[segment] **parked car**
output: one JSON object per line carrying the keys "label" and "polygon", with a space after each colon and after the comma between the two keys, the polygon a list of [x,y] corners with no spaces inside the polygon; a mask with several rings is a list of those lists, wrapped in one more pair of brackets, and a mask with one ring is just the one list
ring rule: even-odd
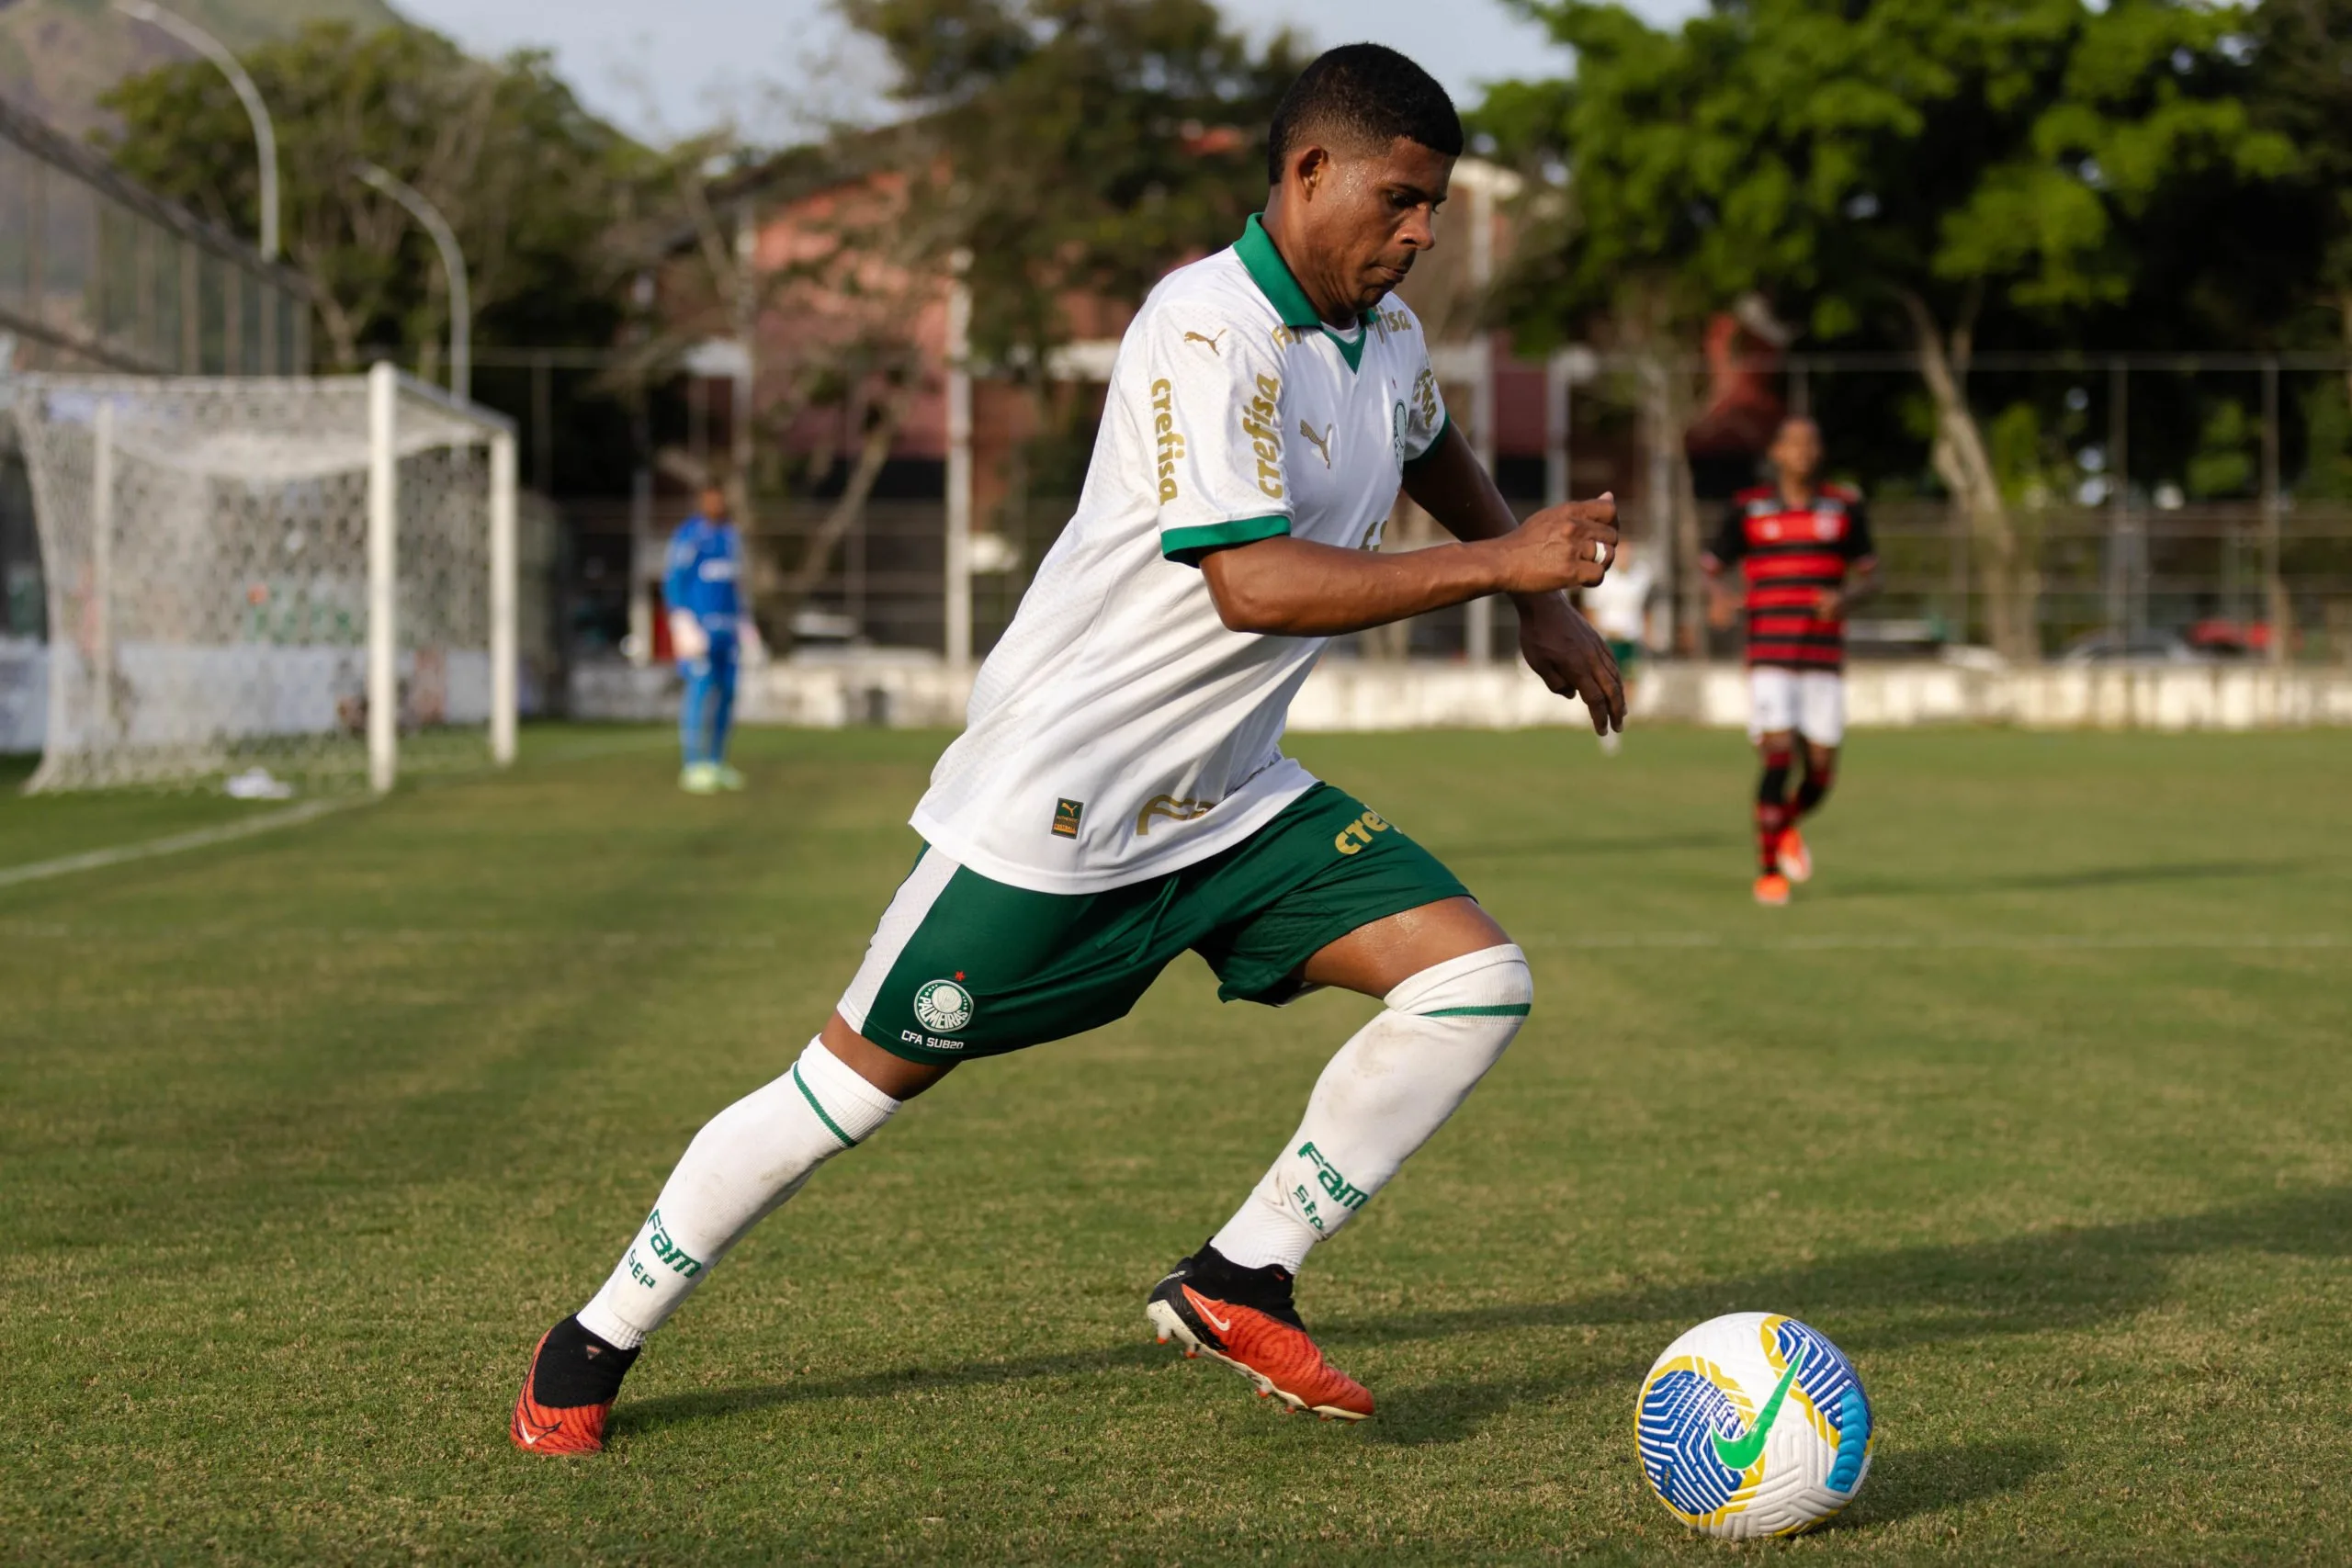
{"label": "parked car", "polygon": [[2104,629],[2078,636],[2059,654],[2056,662],[2068,664],[2131,661],[2154,663],[2211,663],[2210,656],[2201,654],[2176,632],[2154,629],[2130,632]]}

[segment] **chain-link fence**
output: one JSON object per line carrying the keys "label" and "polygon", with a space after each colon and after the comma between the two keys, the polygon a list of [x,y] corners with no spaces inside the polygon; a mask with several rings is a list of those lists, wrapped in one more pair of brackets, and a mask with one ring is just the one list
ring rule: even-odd
{"label": "chain-link fence", "polygon": [[[1855,355],[1658,360],[1571,352],[1544,366],[1455,345],[1439,355],[1452,418],[1490,456],[1503,491],[1523,513],[1555,496],[1615,491],[1629,535],[1645,545],[1662,581],[1657,650],[1734,658],[1736,640],[1704,626],[1695,565],[1735,490],[1763,479],[1761,453],[1781,413],[1806,411],[1822,423],[1831,475],[1858,484],[1869,499],[1883,567],[1882,593],[1854,615],[1857,657],[1917,656],[1990,642],[1995,620],[2014,611],[2046,659],[2352,658],[2352,422],[2344,361],[2325,356],[1980,355],[1965,378],[1968,404],[1998,483],[2014,556],[2004,571],[1938,461],[1938,412],[1910,356]],[[659,657],[659,544],[687,509],[693,477],[731,462],[733,386],[691,374],[642,393],[638,414],[623,416],[604,352],[550,350],[486,355],[476,384],[518,421],[524,482],[549,494],[560,540],[536,591],[548,609],[550,664]],[[808,557],[838,504],[838,490],[809,482],[806,454],[760,451],[750,529],[752,597],[768,640],[814,655],[848,648],[939,653],[948,637],[945,468],[928,438],[912,439],[812,572]],[[982,380],[971,585],[974,653],[986,654],[1070,513],[1091,434],[1081,387],[1076,421],[1012,418],[1009,385]],[[1340,642],[1339,657],[1477,658],[1482,618],[1487,658],[1510,659],[1516,632],[1507,603],[1478,615],[1460,608]],[[1436,541],[1434,525],[1406,512],[1390,525],[1391,548]]]}
{"label": "chain-link fence", "polygon": [[1769,479],[1761,451],[1782,413],[1809,413],[1823,430],[1829,476],[1857,485],[1869,500],[1883,567],[1881,596],[1857,612],[1858,652],[1896,654],[1992,641],[2005,620],[2022,626],[2040,656],[2062,660],[2276,658],[2287,661],[2352,660],[2352,365],[2334,355],[1981,355],[1965,375],[1966,408],[1994,481],[1985,495],[1959,494],[1950,424],[1908,355],[1829,355],[1661,361],[1630,355],[1573,357],[1565,378],[1566,468],[1576,494],[1615,489],[1629,526],[1667,565],[1677,648],[1728,651],[1698,616],[1696,560],[1737,488]]}

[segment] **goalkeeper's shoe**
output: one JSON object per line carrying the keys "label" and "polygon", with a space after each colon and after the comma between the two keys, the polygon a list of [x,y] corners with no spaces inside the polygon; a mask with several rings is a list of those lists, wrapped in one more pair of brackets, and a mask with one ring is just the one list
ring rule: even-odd
{"label": "goalkeeper's shoe", "polygon": [[639,1348],[619,1349],[585,1329],[574,1316],[564,1319],[541,1337],[520,1389],[510,1424],[510,1438],[516,1447],[534,1453],[562,1455],[601,1452],[605,1425],[622,1380],[640,1352]]}
{"label": "goalkeeper's shoe", "polygon": [[1363,1385],[1330,1366],[1305,1329],[1293,1304],[1293,1275],[1279,1267],[1240,1269],[1205,1244],[1199,1253],[1182,1261],[1150,1293],[1146,1312],[1160,1343],[1178,1340],[1189,1359],[1204,1352],[1236,1369],[1257,1387],[1260,1397],[1278,1397],[1284,1408],[1310,1410],[1326,1419],[1361,1420],[1374,1414],[1374,1398]]}
{"label": "goalkeeper's shoe", "polygon": [[717,766],[709,763],[695,763],[687,765],[682,770],[679,780],[680,788],[687,793],[701,795],[715,794],[723,787]]}
{"label": "goalkeeper's shoe", "polygon": [[718,788],[726,791],[740,792],[746,788],[747,783],[745,775],[731,766],[724,763],[713,764],[715,781]]}
{"label": "goalkeeper's shoe", "polygon": [[1779,872],[1792,884],[1802,885],[1809,881],[1813,874],[1813,866],[1808,849],[1798,828],[1792,823],[1783,829],[1776,846],[1775,856]]}

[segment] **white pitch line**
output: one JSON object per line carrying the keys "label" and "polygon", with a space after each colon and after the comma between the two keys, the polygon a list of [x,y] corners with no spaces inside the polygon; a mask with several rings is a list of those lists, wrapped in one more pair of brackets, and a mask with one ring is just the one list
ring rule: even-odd
{"label": "white pitch line", "polygon": [[209,847],[299,825],[365,803],[358,800],[310,801],[281,811],[135,843],[109,847],[11,867],[0,868],[0,888]]}

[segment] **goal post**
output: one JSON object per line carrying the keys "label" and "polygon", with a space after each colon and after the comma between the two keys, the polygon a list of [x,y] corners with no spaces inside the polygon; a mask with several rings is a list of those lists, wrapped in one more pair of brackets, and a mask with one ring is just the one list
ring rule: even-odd
{"label": "goal post", "polygon": [[28,791],[195,784],[258,765],[302,789],[390,788],[404,772],[509,763],[514,754],[517,692],[516,459],[513,423],[379,364],[364,376],[237,379],[38,375],[0,382],[0,409],[28,472],[48,607],[48,708],[43,755]]}

